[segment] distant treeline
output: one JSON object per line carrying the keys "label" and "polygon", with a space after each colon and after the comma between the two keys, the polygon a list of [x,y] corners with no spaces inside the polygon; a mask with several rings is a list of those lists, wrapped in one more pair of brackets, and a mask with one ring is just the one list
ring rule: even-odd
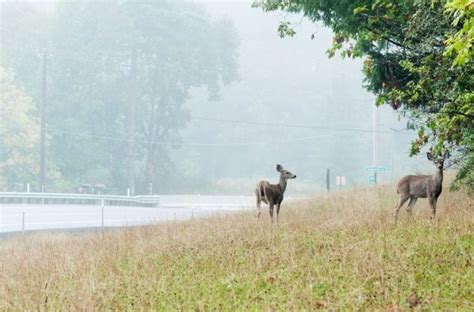
{"label": "distant treeline", "polygon": [[39,129],[43,79],[46,79],[46,125],[47,165],[46,190],[71,191],[85,183],[105,185],[108,192],[123,192],[129,187],[134,188],[136,193],[148,193],[172,165],[167,151],[179,143],[178,131],[185,126],[189,118],[189,112],[184,106],[192,87],[206,87],[211,97],[216,96],[221,86],[229,83],[237,78],[237,41],[235,29],[227,20],[211,20],[200,6],[192,3],[173,1],[134,2],[112,1],[74,1],[58,2],[48,10],[30,3],[2,3],[1,30],[2,37],[0,78],[2,90],[0,134],[0,189],[23,189],[26,183],[31,183],[32,189],[39,190]]}

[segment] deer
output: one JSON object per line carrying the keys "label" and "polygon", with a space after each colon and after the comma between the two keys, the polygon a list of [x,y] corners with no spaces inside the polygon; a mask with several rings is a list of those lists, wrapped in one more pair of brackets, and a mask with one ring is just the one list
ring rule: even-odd
{"label": "deer", "polygon": [[261,201],[269,205],[269,213],[271,218],[271,222],[274,223],[273,214],[274,210],[274,206],[276,206],[276,218],[278,223],[278,218],[281,204],[283,200],[285,191],[287,186],[287,180],[296,178],[296,175],[283,168],[283,166],[277,163],[276,169],[280,174],[279,184],[271,184],[267,181],[263,180],[258,182],[255,189],[256,198],[257,214],[257,219],[259,219],[261,212]]}
{"label": "deer", "polygon": [[406,209],[409,216],[411,217],[413,212],[413,208],[418,198],[428,198],[429,203],[432,213],[432,220],[435,217],[437,201],[442,191],[443,174],[444,166],[444,162],[448,154],[446,153],[435,159],[430,150],[427,154],[427,158],[435,164],[437,168],[437,172],[433,175],[408,175],[401,178],[398,183],[397,188],[397,194],[399,194],[399,201],[395,206],[393,214],[395,222],[396,224],[400,208],[404,205],[406,201],[410,200]]}

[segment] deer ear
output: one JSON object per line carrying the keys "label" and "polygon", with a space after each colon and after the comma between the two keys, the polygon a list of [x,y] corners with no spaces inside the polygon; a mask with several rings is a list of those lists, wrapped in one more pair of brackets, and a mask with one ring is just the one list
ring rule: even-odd
{"label": "deer ear", "polygon": [[427,156],[428,160],[433,161],[433,157],[431,152],[427,152]]}
{"label": "deer ear", "polygon": [[276,169],[279,173],[280,172],[283,170],[283,167],[279,164],[277,164]]}

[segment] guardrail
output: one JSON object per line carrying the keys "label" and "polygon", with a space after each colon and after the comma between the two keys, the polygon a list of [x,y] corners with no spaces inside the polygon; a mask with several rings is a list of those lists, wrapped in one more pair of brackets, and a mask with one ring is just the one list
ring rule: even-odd
{"label": "guardrail", "polygon": [[173,220],[183,220],[208,216],[215,213],[224,213],[254,207],[254,198],[250,196],[193,195],[166,195],[144,196],[129,196],[82,194],[44,193],[0,192],[0,233],[29,230],[63,228],[76,228],[122,226]]}
{"label": "guardrail", "polygon": [[86,205],[118,206],[128,206],[151,207],[159,207],[160,203],[160,196],[129,196],[107,195],[81,194],[53,193],[34,193],[12,192],[0,192],[0,204],[39,204]]}
{"label": "guardrail", "polygon": [[81,194],[57,193],[8,192],[0,192],[0,204],[36,204],[55,205],[90,205],[117,206],[167,208],[184,208],[188,207],[197,208],[203,207],[208,208],[218,207],[239,208],[254,206],[254,197],[250,196],[206,195],[149,195],[131,196],[109,195]]}

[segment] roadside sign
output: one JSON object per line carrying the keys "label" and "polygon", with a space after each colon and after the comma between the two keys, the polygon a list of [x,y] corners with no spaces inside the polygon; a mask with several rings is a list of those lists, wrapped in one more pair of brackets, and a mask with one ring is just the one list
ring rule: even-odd
{"label": "roadside sign", "polygon": [[388,170],[387,167],[383,166],[369,166],[371,167],[366,167],[366,171],[369,172],[384,172]]}
{"label": "roadside sign", "polygon": [[336,185],[341,186],[347,185],[346,184],[346,176],[336,176]]}
{"label": "roadside sign", "polygon": [[369,185],[373,185],[377,182],[376,181],[375,175],[369,175],[368,178],[368,183]]}

